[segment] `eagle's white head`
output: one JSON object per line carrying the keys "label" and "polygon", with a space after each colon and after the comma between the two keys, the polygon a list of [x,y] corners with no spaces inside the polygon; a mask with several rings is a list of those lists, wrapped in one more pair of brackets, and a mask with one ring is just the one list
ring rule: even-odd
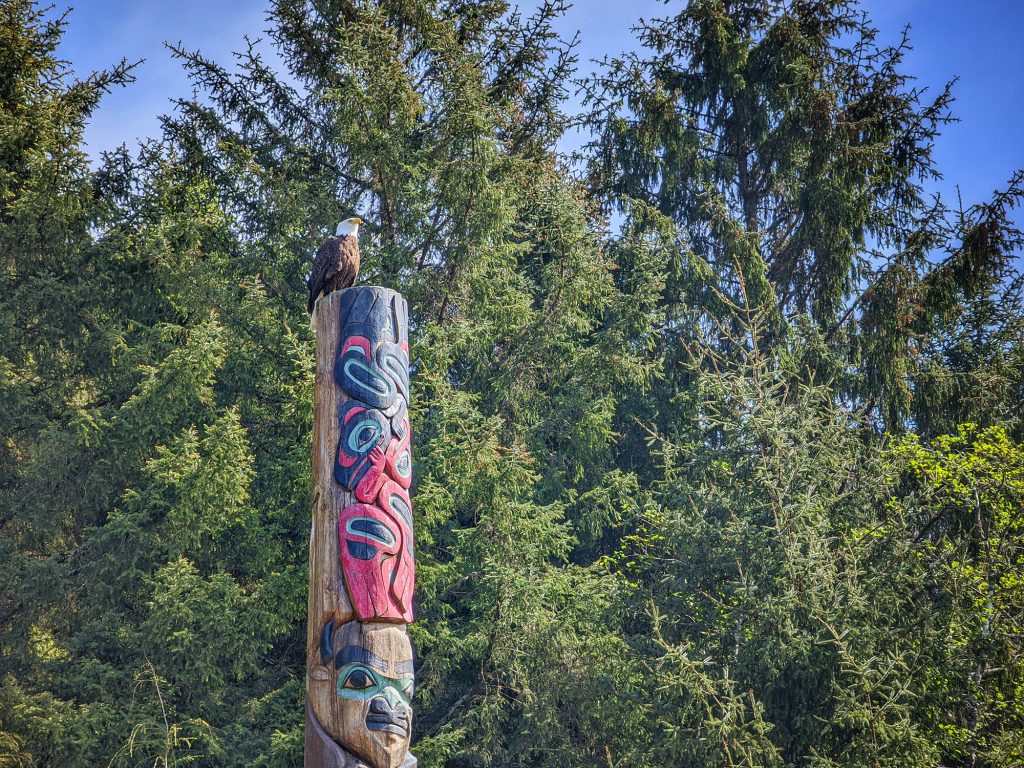
{"label": "eagle's white head", "polygon": [[351,217],[339,223],[334,236],[340,237],[344,237],[351,235],[358,237],[358,228],[362,222],[362,219],[358,217]]}

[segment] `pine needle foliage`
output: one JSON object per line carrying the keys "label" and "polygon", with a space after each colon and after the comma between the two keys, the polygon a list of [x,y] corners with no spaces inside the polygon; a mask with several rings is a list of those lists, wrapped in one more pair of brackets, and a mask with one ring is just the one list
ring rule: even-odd
{"label": "pine needle foliage", "polygon": [[[952,117],[953,82],[932,96],[902,66],[910,47],[908,32],[888,45],[858,3],[848,0],[777,2],[773,0],[695,0],[674,15],[640,24],[638,52],[612,59],[585,85],[590,112],[585,121],[595,136],[585,156],[590,182],[605,207],[633,218],[642,229],[677,241],[660,299],[669,320],[665,348],[676,351],[728,319],[733,307],[767,313],[762,343],[772,344],[808,318],[822,338],[814,370],[834,379],[851,402],[884,428],[942,432],[967,413],[998,412],[1017,420],[1020,347],[1019,253],[1022,239],[1011,215],[1024,193],[1019,172],[991,200],[965,209],[928,196],[925,184],[942,176],[932,157],[935,139]],[[986,324],[980,349],[970,351],[963,327]],[[689,382],[672,378],[665,400]]]}

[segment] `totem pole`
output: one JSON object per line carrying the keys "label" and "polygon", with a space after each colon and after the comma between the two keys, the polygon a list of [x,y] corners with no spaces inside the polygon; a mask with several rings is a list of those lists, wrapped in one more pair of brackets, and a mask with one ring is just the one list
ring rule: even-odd
{"label": "totem pole", "polygon": [[412,721],[413,655],[405,625],[412,620],[414,570],[412,513],[409,492],[412,477],[411,434],[408,412],[409,360],[406,301],[397,292],[380,287],[358,286],[320,297],[315,318],[317,350],[313,435],[313,509],[309,556],[310,583],[308,609],[305,768],[412,768],[418,761],[408,752]]}

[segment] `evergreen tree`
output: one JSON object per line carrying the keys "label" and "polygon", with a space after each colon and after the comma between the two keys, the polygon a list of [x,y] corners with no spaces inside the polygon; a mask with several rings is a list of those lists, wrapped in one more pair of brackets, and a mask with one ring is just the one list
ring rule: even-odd
{"label": "evergreen tree", "polygon": [[[651,393],[621,400],[617,417],[620,468],[636,472],[635,487],[653,489],[630,506],[610,568],[635,592],[621,607],[637,623],[625,626],[651,695],[642,745],[677,762],[704,765],[1000,765],[1020,732],[1012,716],[993,724],[992,711],[1017,712],[1020,693],[1001,687],[999,675],[1016,663],[1019,643],[1008,639],[959,658],[956,682],[944,671],[952,632],[961,647],[985,614],[948,561],[934,554],[904,480],[908,452],[884,453],[881,431],[913,427],[934,437],[968,419],[1018,429],[1021,336],[1020,275],[1014,261],[1022,243],[1010,213],[1021,199],[1019,174],[988,203],[957,211],[925,198],[923,183],[939,174],[931,160],[931,143],[949,117],[950,89],[929,102],[900,69],[908,41],[887,48],[855,2],[694,1],[670,18],[640,25],[640,52],[612,60],[587,84],[594,141],[586,153],[588,180],[605,209],[623,214],[622,231],[613,238],[620,287],[641,275],[657,275],[650,357],[660,370]],[[964,476],[961,493],[985,493],[984,472]],[[958,553],[972,546],[963,529],[946,545]],[[1016,572],[1012,552],[1003,550],[1003,573]],[[970,682],[979,669],[992,670],[992,681]],[[1007,489],[996,505],[1014,506]],[[952,690],[977,692],[958,702]],[[923,509],[937,514],[933,496]]]}
{"label": "evergreen tree", "polygon": [[690,401],[696,420],[685,440],[652,434],[662,473],[609,566],[633,587],[630,602],[636,617],[631,640],[646,668],[650,710],[646,725],[651,754],[663,756],[667,763],[712,766],[926,766],[938,764],[937,732],[919,704],[932,683],[922,661],[939,654],[944,616],[921,593],[935,585],[906,532],[911,522],[890,507],[900,470],[864,438],[858,415],[836,405],[829,386],[806,384],[799,347],[761,354],[756,341],[761,329],[751,325],[748,339],[731,341],[750,352],[732,363],[722,361],[714,346],[693,351],[719,360],[695,358]]}
{"label": "evergreen tree", "polygon": [[[3,473],[2,569],[3,637],[0,659],[0,729],[13,734],[16,752],[36,765],[70,766],[162,760],[168,764],[202,755],[208,764],[276,764],[274,731],[301,727],[300,682],[280,660],[298,636],[305,605],[304,555],[297,546],[308,528],[301,481],[309,460],[297,445],[309,420],[308,355],[253,274],[236,269],[245,259],[225,251],[231,220],[212,195],[212,185],[154,144],[134,163],[124,150],[110,155],[94,174],[81,147],[82,124],[104,90],[129,79],[127,66],[74,83],[66,65],[53,57],[64,23],[22,2],[3,7],[6,163],[3,219]],[[278,745],[295,756],[295,739]]]}
{"label": "evergreen tree", "polygon": [[[588,157],[591,183],[606,206],[627,212],[648,232],[674,226],[677,243],[662,298],[668,317],[665,345],[670,351],[666,399],[689,382],[675,378],[675,360],[693,339],[715,333],[734,306],[766,315],[762,344],[770,344],[808,317],[821,336],[812,370],[824,380],[841,376],[844,392],[889,430],[928,420],[950,404],[933,387],[955,388],[974,404],[960,403],[960,411],[991,407],[992,393],[972,392],[967,380],[991,376],[993,349],[970,362],[985,370],[963,371],[967,358],[949,359],[934,347],[946,347],[955,308],[978,297],[1011,292],[1018,275],[1013,263],[1020,236],[1007,213],[1022,197],[1019,177],[989,203],[959,213],[927,198],[924,183],[941,176],[931,157],[935,137],[951,117],[951,86],[930,99],[901,68],[910,40],[887,46],[854,0],[778,3],[773,0],[695,0],[674,16],[640,26],[641,52],[610,61],[589,85],[590,126],[597,134]],[[1000,408],[1013,410],[1019,364],[1001,365]],[[1019,328],[1003,344],[1020,349]],[[997,356],[1017,360],[1019,351]]]}

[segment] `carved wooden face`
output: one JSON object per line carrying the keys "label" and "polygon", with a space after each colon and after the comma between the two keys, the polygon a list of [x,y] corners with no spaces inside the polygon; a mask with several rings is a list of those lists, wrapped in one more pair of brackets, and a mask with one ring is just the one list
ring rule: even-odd
{"label": "carved wooden face", "polygon": [[320,718],[324,729],[343,747],[365,760],[374,768],[399,768],[409,748],[412,720],[411,699],[414,685],[412,648],[407,635],[401,625],[365,624],[352,621],[335,630],[333,640],[334,664],[336,673],[333,717]]}

